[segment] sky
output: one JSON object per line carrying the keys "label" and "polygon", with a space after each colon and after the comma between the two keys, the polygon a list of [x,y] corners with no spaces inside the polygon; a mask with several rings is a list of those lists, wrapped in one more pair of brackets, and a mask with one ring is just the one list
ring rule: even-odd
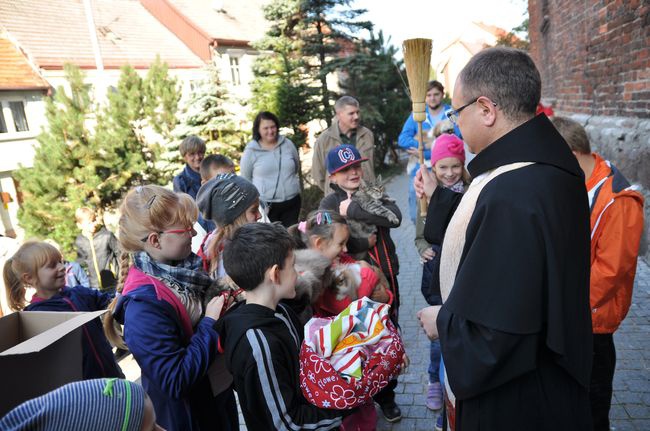
{"label": "sky", "polygon": [[353,7],[367,9],[368,13],[363,17],[372,22],[376,32],[383,30],[385,39],[390,35],[392,45],[400,48],[404,39],[419,37],[429,38],[433,39],[433,53],[437,52],[455,39],[462,32],[462,28],[473,21],[479,21],[489,24],[498,26],[508,31],[522,22],[527,9],[527,0],[368,0],[354,0]]}

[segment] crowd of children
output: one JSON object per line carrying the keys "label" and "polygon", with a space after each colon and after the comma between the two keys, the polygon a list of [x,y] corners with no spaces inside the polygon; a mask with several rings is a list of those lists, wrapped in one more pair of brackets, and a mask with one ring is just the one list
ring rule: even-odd
{"label": "crowd of children", "polygon": [[[181,153],[187,164],[174,181],[174,191],[153,185],[134,186],[121,201],[118,238],[120,259],[113,266],[119,268],[115,290],[98,290],[66,282],[69,278],[61,252],[48,242],[27,241],[4,266],[5,281],[12,310],[93,311],[109,308],[102,321],[98,318],[83,327],[83,379],[109,378],[109,380],[87,380],[87,385],[69,385],[42,397],[54,409],[88,391],[88,399],[97,398],[108,403],[97,391],[100,387],[127,388],[140,395],[138,386],[115,378],[124,378],[110,345],[130,351],[140,368],[143,392],[134,404],[133,423],[151,422],[151,418],[144,419],[150,404],[155,411],[155,422],[167,430],[239,429],[235,391],[248,429],[337,429],[374,430],[378,419],[373,401],[349,410],[317,408],[301,394],[299,353],[303,339],[304,319],[299,319],[292,300],[296,296],[297,277],[294,250],[309,249],[325,260],[335,276],[346,270],[351,281],[344,291],[329,285],[308,301],[309,317],[337,317],[358,297],[390,305],[390,320],[399,328],[399,290],[397,277],[400,267],[390,230],[401,223],[401,211],[392,200],[385,203],[397,218],[397,222],[364,210],[353,197],[363,183],[361,164],[366,161],[353,145],[341,145],[328,152],[327,167],[332,189],[305,220],[287,229],[279,224],[255,223],[261,220],[260,195],[254,184],[234,173],[234,164],[227,157],[212,155],[204,158],[205,144],[195,136],[181,143]],[[432,153],[433,168],[440,186],[460,194],[467,180],[457,142],[443,136]],[[400,407],[395,402],[396,378],[373,397],[388,422],[401,419]],[[429,291],[440,243],[435,234],[419,230],[429,245],[422,252],[423,261],[427,261],[426,281],[423,279],[423,294]],[[27,429],[19,423],[29,424],[35,399],[19,407],[4,419],[15,429]],[[209,293],[217,285],[234,283],[244,299],[233,305],[231,295]],[[347,220],[357,220],[373,227],[374,233],[365,236],[352,236]],[[91,243],[95,227],[82,236]],[[26,288],[34,289],[29,302]]]}

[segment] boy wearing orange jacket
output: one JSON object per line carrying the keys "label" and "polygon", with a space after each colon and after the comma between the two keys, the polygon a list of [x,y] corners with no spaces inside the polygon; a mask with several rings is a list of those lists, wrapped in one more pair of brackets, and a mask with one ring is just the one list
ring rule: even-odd
{"label": "boy wearing orange jacket", "polygon": [[616,357],[613,335],[625,317],[630,307],[640,240],[644,224],[643,197],[610,162],[591,152],[590,144],[584,128],[576,122],[562,117],[554,117],[552,121],[571,149],[584,172],[590,205],[591,245],[590,300],[592,314],[593,342],[593,363],[590,392],[590,398],[594,430],[609,430],[609,414]]}

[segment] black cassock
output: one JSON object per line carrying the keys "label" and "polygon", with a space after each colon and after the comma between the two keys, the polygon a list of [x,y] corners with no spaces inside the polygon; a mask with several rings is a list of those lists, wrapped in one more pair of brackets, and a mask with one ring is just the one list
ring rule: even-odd
{"label": "black cassock", "polygon": [[531,161],[535,164],[501,174],[488,183],[480,193],[466,231],[466,239],[452,291],[439,313],[437,324],[449,384],[456,397],[456,431],[480,430],[587,430],[591,428],[588,389],[591,368],[592,338],[589,296],[590,237],[588,203],[583,174],[566,143],[543,114],[518,127],[483,150],[468,166],[473,177],[510,163]]}

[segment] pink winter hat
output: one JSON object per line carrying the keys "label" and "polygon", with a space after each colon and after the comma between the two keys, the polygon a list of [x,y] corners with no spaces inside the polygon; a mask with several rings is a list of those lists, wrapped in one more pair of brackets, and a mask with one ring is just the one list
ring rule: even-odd
{"label": "pink winter hat", "polygon": [[431,161],[432,167],[438,161],[445,158],[452,157],[456,158],[463,163],[465,162],[465,150],[463,141],[455,135],[444,133],[437,138],[434,143],[434,146],[431,151]]}

